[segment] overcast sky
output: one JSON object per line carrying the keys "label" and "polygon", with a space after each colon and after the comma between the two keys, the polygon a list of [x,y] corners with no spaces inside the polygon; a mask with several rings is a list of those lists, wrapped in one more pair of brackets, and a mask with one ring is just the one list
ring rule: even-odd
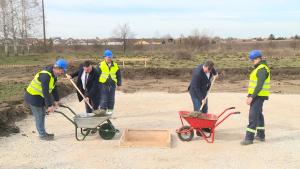
{"label": "overcast sky", "polygon": [[145,38],[157,37],[169,34],[174,37],[178,37],[182,34],[186,36],[196,29],[211,36],[246,38],[257,37],[268,37],[272,32],[276,37],[281,36],[289,37],[300,33],[300,1],[294,0],[194,0],[109,0],[45,0],[45,5],[47,25],[47,37],[61,37],[66,38],[70,37],[79,38],[104,38],[111,37],[115,28],[120,24],[129,23],[131,29],[134,33],[136,38],[146,37]]}

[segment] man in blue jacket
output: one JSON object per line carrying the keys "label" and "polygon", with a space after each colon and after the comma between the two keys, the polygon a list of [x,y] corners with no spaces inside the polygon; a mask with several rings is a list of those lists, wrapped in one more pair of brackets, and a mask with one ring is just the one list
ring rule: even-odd
{"label": "man in blue jacket", "polygon": [[[45,118],[46,112],[54,112],[54,108],[58,106],[59,97],[58,92],[56,85],[57,77],[63,75],[67,70],[68,64],[66,60],[62,59],[58,59],[55,63],[53,67],[48,67],[41,71],[36,74],[34,78],[29,85],[26,90],[24,98],[29,105],[32,112],[35,118],[36,127],[39,134],[40,140],[54,140],[54,134],[48,134],[45,130]],[[53,96],[54,100],[52,99],[51,95]],[[47,110],[44,108],[47,107]]]}
{"label": "man in blue jacket", "polygon": [[[90,105],[92,105],[94,110],[98,109],[99,108],[100,98],[100,94],[98,88],[98,84],[99,74],[97,70],[93,67],[91,61],[86,60],[82,65],[81,64],[78,70],[70,75],[65,75],[68,77],[67,78],[71,79],[75,77],[79,77],[77,78],[77,82],[76,84],[79,89],[84,95],[86,97],[86,101],[90,103]],[[88,113],[92,113],[93,110],[86,104],[85,105],[87,114]],[[82,101],[83,99],[79,92],[77,90],[77,93],[79,101]]]}
{"label": "man in blue jacket", "polygon": [[209,89],[211,85],[211,80],[213,76],[217,74],[216,70],[214,68],[214,63],[211,61],[207,61],[203,64],[201,64],[196,67],[193,71],[192,75],[192,79],[191,81],[188,89],[193,103],[194,111],[200,111],[200,108],[203,103],[204,105],[201,111],[203,113],[207,113],[208,111],[208,106],[207,99],[205,99],[207,92]]}

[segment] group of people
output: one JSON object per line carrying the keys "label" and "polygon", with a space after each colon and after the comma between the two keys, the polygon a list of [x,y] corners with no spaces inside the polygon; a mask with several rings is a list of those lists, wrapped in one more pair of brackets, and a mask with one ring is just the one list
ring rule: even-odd
{"label": "group of people", "polygon": [[[110,114],[113,112],[115,100],[115,92],[116,88],[120,87],[122,83],[121,78],[121,73],[117,63],[112,61],[113,53],[109,50],[104,50],[104,60],[100,62],[95,69],[90,61],[85,61],[76,72],[69,75],[66,75],[69,80],[77,76],[77,86],[82,93],[84,93],[85,99],[78,92],[78,97],[79,101],[84,100],[92,105],[93,110],[99,109],[103,112]],[[48,112],[53,112],[58,105],[59,98],[56,86],[57,77],[66,73],[68,64],[63,58],[56,61],[53,67],[48,67],[37,73],[27,88],[25,95],[25,101],[29,104],[36,121],[36,127],[38,131],[40,139],[45,140],[53,140],[55,134],[50,134],[45,131],[45,114]],[[255,67],[250,74],[249,79],[248,93],[247,97],[246,104],[250,105],[249,116],[249,123],[246,129],[246,134],[245,139],[240,143],[243,145],[248,145],[253,144],[253,140],[265,141],[265,132],[263,110],[263,102],[268,99],[270,92],[270,70],[265,60],[263,60],[261,51],[257,50],[254,50],[249,53],[249,58]],[[207,61],[199,65],[193,70],[192,77],[188,90],[192,100],[194,111],[201,111],[201,113],[208,113],[208,102],[206,97],[211,86],[212,79],[218,76],[214,67],[214,63],[211,61]],[[90,113],[93,111],[86,103],[86,112]],[[210,128],[203,131],[210,132]],[[51,93],[55,101],[51,97]],[[46,106],[48,110],[44,110]]]}
{"label": "group of people", "polygon": [[121,76],[121,72],[117,63],[112,60],[114,54],[109,50],[104,50],[104,59],[97,67],[93,67],[91,61],[86,61],[81,65],[79,69],[70,75],[66,75],[68,79],[73,79],[71,78],[77,77],[77,87],[79,88],[80,92],[84,94],[85,98],[83,98],[79,92],[77,92],[79,101],[82,101],[83,99],[91,105],[93,109],[92,110],[86,102],[86,112],[89,113],[100,108],[100,113],[112,114],[114,108],[115,100],[115,92],[116,88],[120,88],[122,81]]}
{"label": "group of people", "polygon": [[[267,63],[262,57],[262,52],[258,50],[254,50],[249,53],[249,59],[253,63],[254,68],[250,74],[249,78],[249,82],[247,95],[246,104],[250,106],[249,115],[249,123],[246,129],[246,135],[240,145],[248,145],[253,144],[253,140],[255,139],[259,141],[265,141],[265,127],[263,111],[263,104],[265,100],[268,100],[270,93],[270,69],[267,64]],[[210,87],[213,76],[217,76],[217,72],[214,68],[214,63],[211,61],[206,61],[205,63],[198,66],[194,69],[192,75],[192,79],[188,89],[193,103],[194,111],[201,111],[201,113],[208,113],[208,103],[206,95]],[[206,128],[202,130],[210,133],[210,129]],[[197,135],[202,136],[198,131]]]}
{"label": "group of people", "polygon": [[[35,118],[36,126],[39,136],[41,140],[54,140],[54,134],[50,134],[45,131],[45,115],[50,112],[54,112],[54,109],[59,106],[59,97],[56,85],[57,77],[66,74],[68,79],[72,80],[75,77],[77,77],[77,87],[80,91],[77,92],[79,101],[85,100],[86,113],[91,113],[95,110],[100,109],[100,113],[111,115],[113,112],[115,101],[115,90],[120,87],[122,83],[121,72],[117,63],[112,60],[114,54],[109,50],[105,50],[103,55],[104,59],[95,67],[92,66],[92,62],[88,60],[81,64],[78,70],[69,75],[67,74],[68,62],[63,59],[58,59],[53,66],[47,67],[43,70],[37,73],[27,88],[25,94],[25,100],[29,105],[32,112]],[[48,110],[44,110],[46,106]],[[83,93],[83,96],[79,93]]]}

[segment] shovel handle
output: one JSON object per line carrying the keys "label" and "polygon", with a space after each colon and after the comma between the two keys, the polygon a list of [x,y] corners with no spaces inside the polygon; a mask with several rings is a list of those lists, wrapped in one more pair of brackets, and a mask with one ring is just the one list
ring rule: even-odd
{"label": "shovel handle", "polygon": [[82,92],[80,90],[74,82],[73,80],[68,78],[72,84],[80,94],[83,98],[87,105],[93,110],[93,108],[90,104],[86,99]]}
{"label": "shovel handle", "polygon": [[[213,85],[215,80],[218,75],[218,74],[214,76],[213,77],[210,88],[209,89],[207,92],[207,94],[205,98],[204,97],[205,101],[207,99]],[[199,111],[201,112],[205,104],[203,102],[202,104]],[[202,100],[201,101],[202,103]]]}

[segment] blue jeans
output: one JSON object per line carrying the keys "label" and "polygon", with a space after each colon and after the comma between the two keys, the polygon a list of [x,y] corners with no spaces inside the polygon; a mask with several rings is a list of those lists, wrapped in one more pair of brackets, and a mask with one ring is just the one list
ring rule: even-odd
{"label": "blue jeans", "polygon": [[[199,111],[201,107],[202,103],[202,100],[197,99],[199,98],[193,97],[192,96],[193,108],[194,106],[194,111]],[[208,100],[207,98],[206,102],[203,107],[201,111],[203,113],[207,113],[208,111]]]}
{"label": "blue jeans", "polygon": [[[195,96],[194,95],[190,90],[189,94],[190,92],[191,98],[193,103],[194,111],[199,111],[201,107],[202,103],[202,100],[199,98]],[[208,99],[206,99],[206,102],[203,107],[201,112],[203,113],[207,113],[208,111]]]}
{"label": "blue jeans", "polygon": [[46,116],[45,108],[43,107],[38,107],[31,105],[30,104],[30,108],[32,112],[32,113],[35,118],[36,127],[40,137],[42,137],[46,135],[45,126],[45,114]]}

